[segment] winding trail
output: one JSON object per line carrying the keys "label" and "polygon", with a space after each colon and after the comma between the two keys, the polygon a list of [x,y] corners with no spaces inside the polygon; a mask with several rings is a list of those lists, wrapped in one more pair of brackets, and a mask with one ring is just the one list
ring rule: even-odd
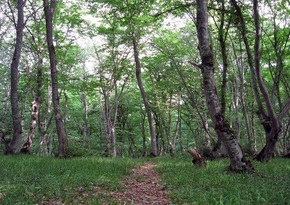
{"label": "winding trail", "polygon": [[145,204],[156,205],[167,205],[171,204],[169,198],[167,197],[166,190],[161,186],[159,182],[160,180],[157,173],[152,169],[158,165],[154,163],[147,163],[137,167],[131,170],[132,174],[127,177],[126,179],[121,182],[124,188],[122,192],[114,192],[110,195],[122,204],[147,205]]}

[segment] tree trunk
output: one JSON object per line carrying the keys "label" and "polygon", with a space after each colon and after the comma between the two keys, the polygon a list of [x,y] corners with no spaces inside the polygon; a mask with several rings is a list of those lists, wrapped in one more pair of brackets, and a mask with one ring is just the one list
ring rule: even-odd
{"label": "tree trunk", "polygon": [[83,115],[84,125],[83,123],[82,133],[84,137],[85,142],[87,142],[88,132],[88,111],[87,100],[87,96],[86,92],[83,92],[81,96],[82,101]]}
{"label": "tree trunk", "polygon": [[55,8],[56,4],[55,0],[51,0],[50,3],[48,0],[44,0],[43,2],[44,4],[44,8],[46,24],[46,28],[47,44],[49,53],[50,63],[51,74],[52,88],[52,100],[54,108],[54,112],[57,132],[59,144],[59,157],[65,157],[67,154],[67,148],[68,142],[67,137],[64,126],[63,118],[61,114],[61,109],[59,101],[58,84],[57,74],[56,61],[55,49],[53,43],[53,32],[52,34],[53,28],[52,21]]}
{"label": "tree trunk", "polygon": [[[256,152],[256,141],[252,131],[252,127],[251,127],[249,118],[248,114],[248,110],[245,102],[244,93],[244,89],[242,86],[239,90],[240,99],[242,108],[243,115],[245,120],[247,135],[248,136],[249,150],[251,154],[255,154]],[[238,58],[234,44],[233,44],[234,56],[236,60],[236,64],[238,71],[238,76],[240,85],[244,85],[244,70],[242,61],[242,57],[241,59]]]}
{"label": "tree trunk", "polygon": [[110,107],[109,103],[110,91],[105,91],[107,90],[103,89],[104,103],[105,115],[106,137],[106,142],[105,151],[105,155],[108,156],[112,153],[110,151],[111,145],[111,132],[112,128],[110,116]]}
{"label": "tree trunk", "polygon": [[241,129],[239,113],[239,101],[240,103],[239,94],[239,86],[240,84],[239,79],[237,76],[236,79],[233,83],[233,109],[235,117],[235,121],[234,121],[237,138],[240,139],[240,135]]}
{"label": "tree trunk", "polygon": [[141,118],[142,116],[141,120],[142,119],[141,123],[140,127],[141,125],[142,141],[142,155],[144,158],[147,154],[146,138],[146,132],[145,125],[146,115],[142,110],[142,106],[139,107],[141,107],[140,111],[141,109]]}
{"label": "tree trunk", "polygon": [[22,134],[21,116],[19,112],[18,95],[18,81],[19,69],[18,69],[21,56],[21,52],[23,43],[23,39],[24,21],[24,12],[25,0],[18,0],[17,3],[18,16],[16,28],[16,41],[11,66],[11,104],[12,110],[13,132],[13,136],[11,141],[7,147],[6,154],[14,154],[18,152],[19,152]]}
{"label": "tree trunk", "polygon": [[[227,80],[228,60],[228,57],[226,49],[226,37],[227,39],[225,32],[227,33],[229,31],[223,31],[225,30],[224,26],[225,22],[225,12],[221,12],[220,27],[219,25],[218,32],[218,38],[221,50],[222,60],[223,67],[222,76],[221,95],[221,112],[224,116],[225,115],[226,107],[226,98]],[[225,2],[224,0],[220,3],[222,3],[221,9],[224,10],[225,10]],[[229,28],[230,27],[226,28],[229,29]]]}
{"label": "tree trunk", "polygon": [[180,139],[181,137],[181,132],[180,134],[181,130],[181,101],[180,103],[181,97],[181,91],[179,91],[178,96],[178,100],[177,115],[177,120],[174,133],[173,146],[174,147],[176,146],[178,138]]}
{"label": "tree trunk", "polygon": [[[26,142],[25,142],[20,151],[22,153],[30,153],[30,152],[34,137],[35,137],[35,130],[39,120],[39,112],[42,102],[42,96],[41,92],[42,84],[42,72],[43,62],[42,58],[39,57],[39,59],[37,59],[37,84],[35,101],[32,102],[32,114],[30,128]],[[41,54],[38,55],[41,56]]]}
{"label": "tree trunk", "polygon": [[206,163],[204,159],[200,153],[197,150],[190,148],[189,147],[188,152],[192,157],[193,158],[192,162],[194,166],[196,164],[201,167],[205,167],[206,165]]}
{"label": "tree trunk", "polygon": [[[265,117],[261,116],[262,121],[264,125],[264,127],[266,131],[266,144],[259,154],[255,157],[258,161],[265,162],[269,160],[271,156],[274,151],[276,143],[278,140],[279,134],[281,130],[281,125],[277,117],[270,99],[270,97],[267,90],[262,78],[260,64],[260,56],[261,58],[260,49],[260,43],[261,33],[260,22],[260,18],[258,10],[258,1],[254,0],[253,3],[255,27],[256,33],[254,49],[255,57],[255,66],[258,83],[261,92],[265,101],[265,104],[268,112],[268,116],[266,120]],[[265,128],[269,126],[269,131],[268,128]]]}
{"label": "tree trunk", "polygon": [[215,130],[218,136],[224,144],[227,150],[230,157],[231,163],[229,169],[233,171],[253,171],[250,161],[246,160],[246,159],[239,143],[230,127],[221,111],[221,108],[218,100],[216,83],[214,77],[214,58],[209,38],[208,21],[207,0],[197,0],[197,29],[199,44],[199,50],[202,62],[200,66],[202,71],[203,79],[203,83],[205,91],[205,95],[207,104],[211,118],[215,126]]}
{"label": "tree trunk", "polygon": [[[276,115],[267,90],[262,78],[260,66],[260,39],[262,35],[260,25],[260,18],[258,10],[258,1],[256,0],[253,1],[254,18],[255,26],[255,43],[254,47],[255,65],[254,67],[253,59],[247,38],[246,25],[241,9],[235,0],[230,0],[236,11],[237,16],[241,26],[240,26],[243,39],[246,48],[249,66],[252,72],[253,86],[258,106],[258,114],[260,121],[264,128],[266,135],[266,145],[256,157],[257,160],[263,162],[267,162],[275,149],[275,145],[278,139],[281,128],[281,123],[282,119],[285,115],[282,113],[286,113],[290,108],[289,103],[290,101],[288,101],[285,107],[277,117]],[[262,103],[258,89],[260,90],[265,102],[265,106],[267,111],[267,114]]]}
{"label": "tree trunk", "polygon": [[37,101],[33,101],[32,104],[32,117],[30,126],[30,130],[26,141],[22,147],[20,151],[20,152],[25,154],[30,153],[31,148],[33,140],[35,136],[35,131],[37,123],[37,119],[40,106],[40,105]]}
{"label": "tree trunk", "polygon": [[138,86],[140,90],[144,104],[147,115],[149,125],[151,141],[152,154],[153,156],[157,156],[158,155],[157,144],[156,135],[153,123],[153,121],[150,104],[147,97],[146,92],[145,92],[141,76],[141,65],[139,57],[139,53],[137,40],[135,34],[133,30],[131,34],[131,35],[133,46],[135,63],[136,67],[136,76],[138,84]]}

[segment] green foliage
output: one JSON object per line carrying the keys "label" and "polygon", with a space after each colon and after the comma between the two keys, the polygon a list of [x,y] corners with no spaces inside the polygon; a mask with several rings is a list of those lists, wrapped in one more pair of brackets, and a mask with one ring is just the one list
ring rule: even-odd
{"label": "green foliage", "polygon": [[289,173],[290,169],[290,163],[288,159],[274,159],[269,162],[270,163],[264,164],[253,162],[257,173],[251,174],[232,174],[225,171],[226,167],[229,163],[228,160],[207,161],[207,168],[199,168],[192,165],[191,162],[190,157],[180,157],[178,158],[165,158],[157,160],[160,164],[157,170],[161,174],[163,183],[169,191],[173,204],[220,204],[218,205],[231,204],[288,204],[290,197],[289,189],[290,183]]}
{"label": "green foliage", "polygon": [[117,183],[120,179],[129,174],[129,168],[135,166],[141,162],[140,160],[120,159],[83,158],[65,159],[59,159],[39,157],[22,156],[12,157],[5,157],[1,156],[0,159],[1,170],[0,175],[0,202],[2,205],[19,204],[40,204],[44,202],[74,204],[102,204],[111,200],[107,193],[118,190],[122,187]]}

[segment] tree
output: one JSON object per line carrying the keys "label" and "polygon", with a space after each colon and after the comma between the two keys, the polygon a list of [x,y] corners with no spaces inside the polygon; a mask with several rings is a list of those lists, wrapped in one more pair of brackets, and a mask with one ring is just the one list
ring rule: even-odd
{"label": "tree", "polygon": [[18,86],[19,70],[18,70],[23,42],[23,32],[25,24],[24,19],[24,9],[26,1],[27,0],[18,0],[17,3],[18,16],[17,20],[16,29],[16,39],[14,52],[11,65],[11,105],[12,109],[13,131],[13,136],[11,141],[7,147],[6,153],[9,154],[14,154],[18,152],[20,147],[22,134],[21,116],[19,111],[18,98],[19,100],[18,93]]}
{"label": "tree", "polygon": [[[274,107],[271,101],[270,96],[263,80],[261,70],[261,66],[260,59],[261,61],[260,41],[262,36],[260,24],[260,18],[258,4],[257,0],[253,1],[254,20],[255,30],[254,59],[249,45],[247,33],[246,24],[242,12],[241,8],[235,0],[231,0],[231,2],[234,7],[236,11],[237,17],[240,24],[240,29],[242,36],[246,49],[248,59],[248,63],[251,70],[253,87],[258,108],[257,113],[261,123],[263,125],[266,135],[266,144],[256,157],[257,160],[263,162],[267,162],[270,158],[275,148],[275,146],[278,140],[281,129],[281,122],[289,110],[290,108],[290,100],[288,99],[283,109],[278,115],[275,112]],[[261,96],[262,96],[265,102],[265,107],[263,104]]]}
{"label": "tree", "polygon": [[210,43],[210,38],[208,28],[208,21],[207,0],[197,0],[197,29],[199,45],[199,50],[202,63],[198,66],[202,71],[203,80],[203,84],[205,91],[205,96],[210,115],[212,120],[214,124],[215,130],[219,138],[224,144],[229,154],[231,161],[230,170],[235,171],[252,171],[253,169],[250,161],[246,160],[245,156],[239,143],[235,136],[234,132],[226,121],[225,117],[221,111],[221,109],[217,94],[217,89],[215,80],[214,75],[214,58],[212,50]]}
{"label": "tree", "polygon": [[56,8],[56,1],[54,0],[44,0],[43,2],[45,15],[46,25],[46,29],[47,45],[49,54],[50,62],[51,77],[52,85],[52,100],[54,109],[54,113],[58,138],[59,144],[59,152],[58,156],[61,157],[65,157],[67,154],[67,146],[68,144],[67,135],[65,131],[64,125],[63,118],[61,114],[61,109],[59,101],[58,84],[56,62],[56,57],[55,50],[53,42],[53,23],[52,25],[53,15]]}
{"label": "tree", "polygon": [[[136,69],[136,77],[139,89],[140,89],[141,94],[144,104],[147,115],[147,117],[149,125],[151,140],[152,153],[155,157],[156,156],[158,155],[157,144],[155,128],[154,129],[151,107],[149,100],[144,88],[142,79],[141,74],[141,68],[142,70],[139,54],[139,47],[137,39],[137,33],[136,35],[137,29],[134,27],[136,26],[134,20],[133,22],[133,17],[131,12],[129,10],[129,22],[130,34],[132,42],[133,47],[134,57]],[[128,8],[130,6],[127,0],[127,4]],[[137,7],[136,3],[134,6]]]}

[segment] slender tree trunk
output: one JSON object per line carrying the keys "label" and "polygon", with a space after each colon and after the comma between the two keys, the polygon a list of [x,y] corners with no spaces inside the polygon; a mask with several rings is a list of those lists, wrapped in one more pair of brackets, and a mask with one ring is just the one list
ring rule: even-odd
{"label": "slender tree trunk", "polygon": [[88,111],[87,100],[87,96],[86,92],[83,92],[81,97],[82,99],[83,115],[84,125],[83,123],[82,133],[84,137],[84,140],[87,141],[88,133]]}
{"label": "slender tree trunk", "polygon": [[42,102],[42,96],[41,92],[42,84],[42,72],[43,62],[42,58],[39,57],[38,61],[37,59],[37,84],[35,101],[32,102],[32,115],[30,127],[30,132],[29,130],[28,136],[26,141],[22,147],[20,152],[23,153],[30,153],[30,152],[34,137],[35,137],[35,132],[39,119],[39,113]]}
{"label": "slender tree trunk", "polygon": [[141,75],[141,65],[139,57],[139,53],[137,41],[134,31],[132,31],[131,35],[133,46],[135,63],[136,67],[136,76],[138,84],[138,86],[140,90],[144,104],[147,115],[149,125],[151,140],[152,155],[156,156],[158,155],[157,144],[156,135],[153,123],[153,121],[150,104],[145,91],[142,80]]}
{"label": "slender tree trunk", "polygon": [[[225,115],[226,107],[226,97],[227,79],[228,61],[228,57],[226,49],[226,37],[224,25],[225,23],[225,12],[221,12],[220,27],[219,25],[218,32],[218,38],[221,50],[222,60],[223,67],[222,76],[221,95],[221,112],[224,116]],[[225,2],[226,1],[222,0],[222,8],[220,9],[224,10],[225,8]]]}
{"label": "slender tree trunk", "polygon": [[209,38],[208,21],[207,0],[197,0],[197,29],[199,44],[199,50],[202,62],[200,66],[202,70],[204,88],[207,105],[213,122],[215,127],[215,130],[218,136],[224,144],[229,154],[231,161],[230,170],[235,171],[252,171],[252,167],[250,161],[246,160],[246,159],[239,143],[234,134],[221,111],[221,108],[218,100],[216,83],[214,77],[214,58]]}
{"label": "slender tree trunk", "polygon": [[180,138],[181,136],[180,137],[181,125],[181,102],[180,104],[181,96],[181,91],[179,91],[178,96],[178,100],[177,115],[177,120],[174,133],[173,146],[174,147],[176,146],[178,137]]}
{"label": "slender tree trunk", "polygon": [[[53,117],[51,114],[51,102],[52,104],[51,95],[51,87],[52,86],[48,85],[47,90],[47,100],[45,112],[44,117],[42,117],[41,112],[38,112],[38,128],[40,135],[40,140],[38,152],[38,155],[42,155],[47,156],[48,154],[48,141],[47,143],[48,136],[47,131],[51,124],[52,118]],[[42,69],[39,69],[38,72],[38,94],[37,94],[40,98],[39,97],[41,103],[40,108],[42,104],[42,96],[41,92],[42,82]]]}
{"label": "slender tree trunk", "polygon": [[15,45],[14,52],[11,65],[11,106],[12,110],[13,132],[13,136],[11,141],[7,147],[6,154],[14,154],[18,152],[19,153],[22,134],[21,116],[19,110],[18,85],[19,69],[18,69],[21,56],[21,52],[23,43],[23,39],[24,21],[24,9],[26,1],[27,0],[18,0],[17,3],[18,17],[16,27],[16,40]]}
{"label": "slender tree trunk", "polygon": [[115,84],[115,88],[114,105],[114,113],[111,129],[111,136],[112,152],[112,157],[116,157],[117,156],[117,152],[116,135],[116,126],[118,111],[119,98],[118,97],[118,90],[116,82]]}
{"label": "slender tree trunk", "polygon": [[[245,94],[244,89],[242,86],[239,90],[240,99],[242,108],[243,115],[245,120],[247,134],[249,145],[249,147],[250,153],[254,155],[256,152],[256,142],[255,137],[252,131],[252,127],[251,127],[249,118],[248,114],[248,110],[245,101]],[[242,85],[244,85],[244,76],[243,59],[241,58],[239,59],[237,55],[235,46],[232,42],[233,52],[234,50],[234,56],[236,60],[236,64],[238,71],[239,84]]]}
{"label": "slender tree trunk", "polygon": [[237,76],[236,79],[233,83],[233,107],[235,118],[235,123],[234,121],[237,137],[239,139],[240,139],[240,135],[241,129],[239,113],[239,100],[240,102],[239,95],[239,79]]}
{"label": "slender tree trunk", "polygon": [[260,52],[260,41],[261,37],[260,18],[258,8],[258,2],[259,1],[255,0],[253,2],[254,16],[256,35],[254,48],[255,58],[255,66],[258,83],[261,92],[265,101],[265,103],[268,113],[269,119],[267,119],[267,122],[263,122],[268,124],[266,129],[265,127],[266,133],[266,144],[264,148],[262,150],[255,158],[259,161],[264,162],[268,161],[274,151],[276,143],[278,140],[279,134],[281,130],[281,125],[277,117],[270,99],[270,97],[267,90],[262,78],[260,64],[261,53]]}
{"label": "slender tree trunk", "polygon": [[110,95],[109,93],[110,91],[103,90],[104,102],[105,115],[106,137],[106,147],[105,152],[106,156],[108,156],[112,153],[110,151],[111,145],[111,129],[112,131],[111,125],[110,112],[109,99]]}
{"label": "slender tree trunk", "polygon": [[141,110],[142,121],[140,127],[141,125],[142,141],[142,156],[146,156],[147,154],[146,138],[146,131],[145,127],[146,115],[142,110],[142,106],[139,107],[141,107],[140,111]]}
{"label": "slender tree trunk", "polygon": [[[252,55],[247,38],[246,25],[241,9],[235,0],[230,0],[236,11],[237,16],[241,25],[240,26],[243,39],[246,49],[248,60],[249,66],[251,70],[252,75],[253,87],[256,99],[258,106],[258,111],[257,113],[266,133],[266,145],[256,157],[257,160],[263,162],[267,162],[271,156],[274,150],[276,142],[278,141],[279,134],[281,130],[281,125],[278,118],[275,113],[271,102],[270,97],[264,84],[262,79],[260,67],[260,40],[262,33],[261,33],[259,12],[258,11],[258,1],[256,0],[253,1],[254,18],[255,24],[255,34],[254,56],[255,56],[254,61]],[[263,105],[261,99],[259,91],[260,90],[265,102],[267,113],[266,113]]]}
{"label": "slender tree trunk", "polygon": [[49,3],[49,0],[45,0],[43,1],[44,5],[44,8],[46,24],[46,28],[47,44],[49,53],[50,63],[51,74],[52,86],[52,100],[54,108],[54,112],[57,132],[59,144],[59,157],[65,157],[67,154],[67,148],[68,142],[67,137],[64,126],[63,118],[61,114],[61,109],[59,101],[58,84],[57,74],[56,61],[55,49],[53,43],[53,26],[52,22],[54,11],[56,7],[56,3],[55,0],[51,0]]}
{"label": "slender tree trunk", "polygon": [[32,104],[32,117],[30,126],[30,130],[26,141],[22,147],[20,151],[22,153],[30,153],[31,148],[33,140],[35,136],[35,131],[37,124],[37,119],[40,105],[37,101],[33,101]]}

